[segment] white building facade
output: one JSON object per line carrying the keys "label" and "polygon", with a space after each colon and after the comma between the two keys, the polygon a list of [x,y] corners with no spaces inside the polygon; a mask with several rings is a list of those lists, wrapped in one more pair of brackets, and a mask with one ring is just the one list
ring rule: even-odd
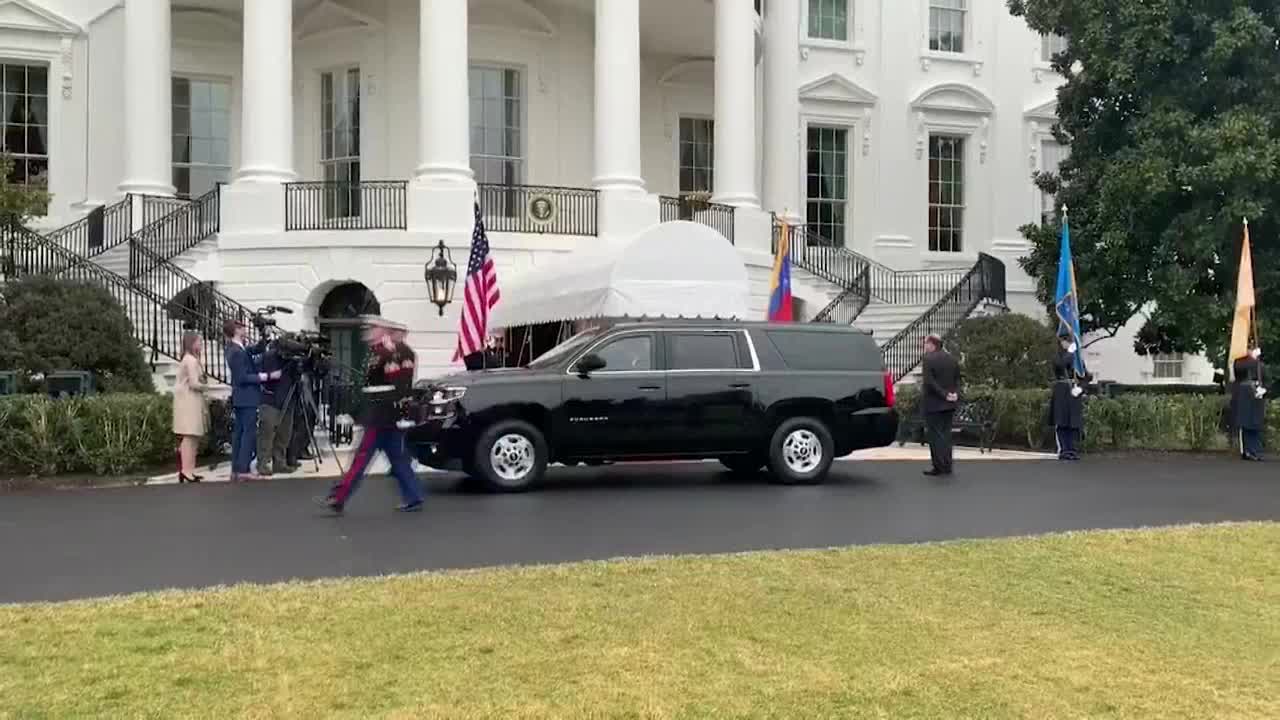
{"label": "white building facade", "polygon": [[[765,313],[775,217],[807,225],[811,237],[897,271],[967,270],[985,253],[1004,262],[1009,307],[1042,316],[1018,260],[1028,249],[1018,230],[1054,209],[1032,181],[1033,171],[1053,169],[1064,152],[1050,136],[1058,78],[1048,66],[1059,39],[1039,37],[992,0],[0,0],[5,147],[16,158],[15,180],[45,179],[54,199],[36,228],[124,277],[139,270],[122,237],[142,232],[147,253],[251,308],[276,304],[296,310],[284,323],[311,328],[373,310],[405,323],[429,373],[450,366],[461,302],[440,313],[428,302],[422,267],[442,240],[465,269],[476,201],[482,208],[501,282],[584,248],[627,240],[664,221],[691,218],[710,225],[734,243],[749,271],[751,313]],[[872,298],[861,320],[888,336],[937,299],[924,296],[894,306]],[[830,277],[798,269],[793,289],[810,317],[848,290]],[[1136,359],[1120,339],[1093,365],[1106,378],[1113,351],[1129,382]],[[106,216],[90,230],[56,233],[96,211]]]}

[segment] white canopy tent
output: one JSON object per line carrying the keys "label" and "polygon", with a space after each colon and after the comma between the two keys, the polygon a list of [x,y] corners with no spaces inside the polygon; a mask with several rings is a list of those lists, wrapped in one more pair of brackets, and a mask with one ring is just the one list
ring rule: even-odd
{"label": "white canopy tent", "polygon": [[489,318],[493,329],[590,318],[746,318],[749,290],[747,271],[739,253],[721,234],[704,225],[682,221],[657,224],[626,243],[610,243],[574,252],[560,260],[536,268],[501,287],[501,299]]}

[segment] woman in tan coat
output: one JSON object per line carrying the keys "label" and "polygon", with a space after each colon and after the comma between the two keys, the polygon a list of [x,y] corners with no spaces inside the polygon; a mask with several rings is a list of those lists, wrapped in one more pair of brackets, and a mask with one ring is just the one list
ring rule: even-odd
{"label": "woman in tan coat", "polygon": [[173,432],[179,436],[179,483],[198,482],[203,478],[195,474],[195,461],[200,442],[206,433],[206,400],[204,394],[208,390],[201,361],[202,341],[199,333],[189,332],[182,337],[183,354],[178,369],[174,392],[173,409]]}

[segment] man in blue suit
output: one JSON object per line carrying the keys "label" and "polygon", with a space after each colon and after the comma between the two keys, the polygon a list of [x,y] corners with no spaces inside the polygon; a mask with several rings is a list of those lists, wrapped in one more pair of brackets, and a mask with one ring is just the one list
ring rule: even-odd
{"label": "man in blue suit", "polygon": [[231,403],[234,413],[234,421],[232,437],[232,466],[231,481],[235,482],[256,479],[250,472],[256,437],[258,408],[262,398],[261,384],[278,378],[283,374],[279,371],[271,373],[260,372],[259,363],[263,348],[259,346],[251,347],[246,346],[246,326],[238,320],[227,319],[223,327],[226,344],[225,354],[230,373],[230,382],[232,390]]}

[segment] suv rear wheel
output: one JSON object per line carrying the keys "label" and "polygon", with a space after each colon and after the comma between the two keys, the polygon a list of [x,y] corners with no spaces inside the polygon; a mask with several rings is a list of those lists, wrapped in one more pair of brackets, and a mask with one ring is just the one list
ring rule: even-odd
{"label": "suv rear wheel", "polygon": [[797,417],[784,420],[773,433],[769,448],[769,465],[777,479],[784,484],[792,485],[821,483],[825,478],[834,459],[834,444],[829,430],[821,420],[809,417]]}
{"label": "suv rear wheel", "polygon": [[475,448],[474,473],[491,489],[501,492],[522,492],[537,484],[545,473],[548,462],[548,452],[545,438],[539,430],[526,422],[515,420],[497,422],[482,433]]}

